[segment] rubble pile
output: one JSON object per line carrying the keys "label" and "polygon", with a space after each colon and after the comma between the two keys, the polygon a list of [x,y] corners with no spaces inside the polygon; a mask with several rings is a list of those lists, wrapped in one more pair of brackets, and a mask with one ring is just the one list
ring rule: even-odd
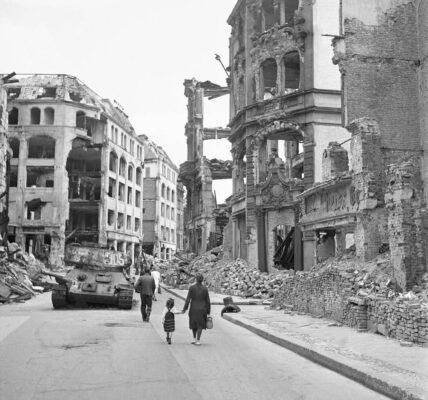
{"label": "rubble pile", "polygon": [[5,247],[0,247],[0,303],[25,301],[29,299],[36,294],[44,291],[44,287],[39,286],[41,282],[40,278],[42,269],[44,268],[44,264],[36,259],[33,255],[24,252],[14,243],[10,243],[7,253]]}

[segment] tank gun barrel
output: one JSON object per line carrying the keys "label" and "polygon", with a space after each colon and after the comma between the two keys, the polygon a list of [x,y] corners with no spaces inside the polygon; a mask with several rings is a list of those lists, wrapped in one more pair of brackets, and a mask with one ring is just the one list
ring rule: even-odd
{"label": "tank gun barrel", "polygon": [[57,282],[58,283],[62,285],[66,285],[69,280],[65,278],[65,276],[61,274],[50,271],[44,270],[42,270],[42,274],[49,276],[54,277]]}

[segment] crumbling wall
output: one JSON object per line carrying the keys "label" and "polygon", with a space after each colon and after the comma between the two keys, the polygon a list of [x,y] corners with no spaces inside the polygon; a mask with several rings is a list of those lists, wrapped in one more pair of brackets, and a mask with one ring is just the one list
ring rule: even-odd
{"label": "crumbling wall", "polygon": [[0,79],[0,193],[1,197],[0,202],[0,231],[1,239],[5,233],[7,228],[8,219],[7,206],[8,196],[4,195],[7,189],[6,179],[7,173],[7,161],[9,144],[8,146],[8,114],[6,110],[7,104],[7,95]]}

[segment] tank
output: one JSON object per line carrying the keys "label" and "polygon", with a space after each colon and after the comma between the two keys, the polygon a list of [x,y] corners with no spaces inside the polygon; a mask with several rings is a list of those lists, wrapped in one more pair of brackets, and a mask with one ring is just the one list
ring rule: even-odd
{"label": "tank", "polygon": [[55,309],[66,307],[69,304],[83,305],[88,304],[98,304],[113,305],[123,309],[132,309],[133,285],[127,271],[130,267],[131,261],[125,254],[117,251],[93,247],[70,246],[66,246],[65,251],[65,264],[75,267],[64,275],[44,270],[44,274],[55,277],[57,284],[52,291],[52,304]]}

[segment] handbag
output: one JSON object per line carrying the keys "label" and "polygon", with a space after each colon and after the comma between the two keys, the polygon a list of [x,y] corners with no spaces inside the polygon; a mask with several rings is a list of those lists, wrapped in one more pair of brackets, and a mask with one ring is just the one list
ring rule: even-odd
{"label": "handbag", "polygon": [[213,318],[211,316],[207,316],[206,324],[206,328],[208,329],[212,329],[213,327]]}

